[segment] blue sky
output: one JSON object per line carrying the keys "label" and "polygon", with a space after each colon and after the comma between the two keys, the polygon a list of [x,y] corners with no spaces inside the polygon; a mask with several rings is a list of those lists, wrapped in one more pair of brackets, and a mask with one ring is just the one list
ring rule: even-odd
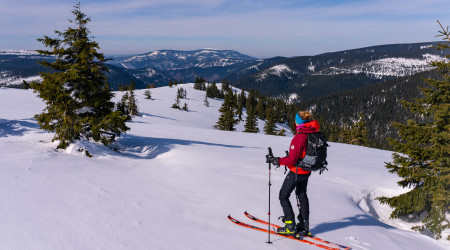
{"label": "blue sky", "polygon": [[[443,25],[450,25],[450,8],[448,0],[270,0],[263,1],[248,0],[90,0],[81,2],[81,10],[92,19],[88,26],[103,52],[107,54],[136,54],[162,49],[173,49],[188,50],[205,48],[232,49],[255,57],[264,58],[276,56],[289,56],[314,55],[322,53],[385,44],[422,42],[438,40],[435,36],[439,28],[436,20],[440,20]],[[43,47],[35,39],[45,35],[54,36],[54,30],[64,30],[70,25],[68,19],[72,18],[71,10],[78,1],[58,0],[0,0],[0,49],[37,49]]]}

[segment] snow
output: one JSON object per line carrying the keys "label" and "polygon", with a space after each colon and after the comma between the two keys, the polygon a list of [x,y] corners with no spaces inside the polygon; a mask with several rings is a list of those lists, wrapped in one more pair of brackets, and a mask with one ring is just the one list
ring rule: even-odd
{"label": "snow", "polygon": [[0,49],[0,55],[39,55],[39,53],[37,51],[33,50],[8,50]]}
{"label": "snow", "polygon": [[[114,151],[100,144],[87,141],[77,141],[65,150],[55,150],[57,142],[51,142],[53,134],[40,130],[33,116],[44,109],[44,103],[30,90],[0,88],[0,208],[0,235],[1,249],[15,250],[30,249],[106,249],[110,250],[135,249],[319,249],[293,240],[272,236],[273,245],[267,245],[267,234],[237,226],[225,218],[228,214],[250,224],[256,224],[244,216],[245,209],[261,219],[267,219],[268,201],[268,165],[264,162],[268,147],[272,147],[275,156],[283,156],[292,138],[292,133],[285,137],[243,133],[243,121],[238,125],[236,132],[219,131],[213,128],[219,116],[218,110],[223,100],[209,99],[210,107],[203,106],[204,92],[193,89],[193,84],[178,85],[187,90],[187,99],[182,99],[180,104],[188,103],[189,112],[169,108],[174,102],[178,88],[161,87],[152,90],[152,100],[144,99],[144,90],[135,90],[141,115],[128,124],[131,129],[113,145],[119,152]],[[396,185],[397,177],[387,172],[384,162],[390,161],[392,152],[345,144],[331,143],[329,150],[329,170],[321,175],[314,173],[309,180],[308,192],[311,210],[311,230],[320,237],[358,249],[448,249],[449,244],[410,230],[407,222],[387,219],[391,210],[376,203],[373,199],[380,195],[392,195],[404,192]],[[282,213],[277,197],[284,178],[284,167],[272,170],[271,204],[272,221],[281,224],[277,219]],[[124,92],[116,92],[115,102],[119,100]],[[85,148],[92,154],[93,158],[85,157]],[[265,123],[258,121],[261,131]]]}
{"label": "snow", "polygon": [[422,54],[423,59],[401,58],[385,58],[360,64],[356,64],[351,66],[336,67],[332,67],[313,74],[316,75],[326,75],[349,74],[358,74],[363,73],[378,79],[381,79],[386,76],[392,76],[399,77],[413,74],[429,70],[433,69],[432,68],[429,63],[432,61],[437,61],[446,60],[445,58],[437,55],[427,54]]}
{"label": "snow", "polygon": [[426,45],[420,46],[420,49],[426,49],[434,47],[433,46],[431,43],[430,45]]}
{"label": "snow", "polygon": [[[293,74],[297,74],[297,72],[291,69],[286,65],[284,64],[279,64],[281,65],[276,65],[270,68],[265,70],[258,74],[257,81],[261,81],[265,79],[269,75],[275,75],[279,77],[280,77],[284,74],[289,74],[289,73]],[[289,80],[293,78],[288,76]]]}
{"label": "snow", "polygon": [[11,74],[12,73],[3,71],[4,72],[0,72],[0,86],[3,85],[11,86],[18,85],[22,84],[24,80],[25,81],[29,82],[38,81],[42,81],[42,78],[38,75],[34,76],[24,77],[11,76]]}

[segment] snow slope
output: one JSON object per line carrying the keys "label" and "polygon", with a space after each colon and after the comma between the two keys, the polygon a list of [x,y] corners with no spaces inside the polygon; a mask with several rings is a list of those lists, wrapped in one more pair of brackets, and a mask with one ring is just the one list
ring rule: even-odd
{"label": "snow slope", "polygon": [[[170,109],[176,97],[177,87],[151,89],[153,100],[144,99],[143,90],[136,91],[141,115],[128,124],[131,130],[114,145],[120,152],[115,152],[99,144],[81,141],[64,150],[55,150],[56,144],[51,142],[52,135],[40,130],[32,117],[45,107],[31,90],[0,88],[0,218],[0,249],[16,250],[29,249],[274,249],[320,249],[293,240],[272,236],[273,245],[266,244],[267,234],[236,226],[225,217],[230,214],[239,220],[254,224],[242,214],[246,209],[256,216],[266,219],[268,206],[268,169],[265,159],[269,145],[277,156],[283,156],[293,135],[282,137],[243,133],[243,123],[239,124],[237,132],[218,131],[211,127],[216,123],[221,100],[210,100],[210,107],[203,106],[204,92],[193,90],[193,84],[182,85],[187,91],[187,100],[181,100],[181,105],[187,102],[190,112]],[[311,230],[320,237],[359,249],[448,249],[449,245],[408,229],[398,229],[387,224],[388,210],[372,200],[379,194],[395,194],[402,191],[396,185],[397,178],[386,171],[383,163],[390,160],[391,152],[363,147],[332,143],[329,149],[329,171],[322,175],[311,175],[308,191],[311,208]],[[272,172],[272,221],[282,214],[277,195],[285,175],[282,168]],[[85,146],[94,157],[90,159],[78,150]],[[408,224],[396,220],[396,226]],[[121,93],[117,93],[116,100],[120,99]],[[264,124],[260,121],[261,131]]]}

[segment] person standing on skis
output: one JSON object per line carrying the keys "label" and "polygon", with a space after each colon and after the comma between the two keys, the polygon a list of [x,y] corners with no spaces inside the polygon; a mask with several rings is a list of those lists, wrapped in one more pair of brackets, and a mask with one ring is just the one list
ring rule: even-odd
{"label": "person standing on skis", "polygon": [[[309,230],[309,202],[307,194],[307,189],[308,179],[311,174],[311,171],[305,171],[299,167],[294,166],[306,155],[306,148],[308,144],[308,134],[318,132],[320,128],[319,124],[316,120],[312,120],[312,114],[308,111],[299,111],[296,115],[295,119],[296,127],[296,133],[290,144],[288,156],[281,158],[268,155],[270,162],[278,167],[281,165],[287,166],[290,170],[286,177],[280,190],[279,197],[280,203],[284,213],[283,220],[285,226],[277,229],[277,233],[285,235],[294,236],[298,233],[302,235],[310,236],[312,234]],[[295,223],[295,215],[291,204],[289,198],[294,189],[299,203],[300,205],[297,226]]]}

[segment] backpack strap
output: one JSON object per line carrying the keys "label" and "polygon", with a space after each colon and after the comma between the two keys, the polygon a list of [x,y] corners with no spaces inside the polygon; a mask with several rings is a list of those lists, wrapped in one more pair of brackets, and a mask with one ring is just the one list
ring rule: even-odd
{"label": "backpack strap", "polygon": [[[304,158],[299,158],[296,164],[295,163],[296,169],[295,183],[297,181],[298,169],[299,164],[303,159]],[[308,143],[308,133],[301,132],[297,132],[296,135],[301,134],[306,134],[307,136],[307,145]]]}
{"label": "backpack strap", "polygon": [[[284,174],[286,174],[287,170],[287,166],[285,164],[284,166],[285,170]],[[290,156],[289,155],[289,153],[286,149],[285,153],[286,151],[286,157]]]}

